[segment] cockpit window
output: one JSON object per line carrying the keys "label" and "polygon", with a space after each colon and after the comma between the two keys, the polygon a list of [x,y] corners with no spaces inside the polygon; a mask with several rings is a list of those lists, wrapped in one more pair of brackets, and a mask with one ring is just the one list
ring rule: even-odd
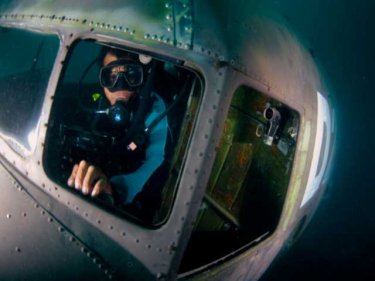
{"label": "cockpit window", "polygon": [[201,91],[201,83],[199,77],[193,72],[184,68],[181,61],[160,59],[126,47],[104,45],[90,41],[79,41],[72,47],[63,70],[63,74],[57,88],[48,128],[44,156],[44,165],[47,175],[54,181],[81,196],[146,225],[159,225],[166,219],[172,205],[179,173],[184,163],[185,150],[193,127]]}
{"label": "cockpit window", "polygon": [[192,270],[207,266],[211,263],[247,249],[272,233],[275,229],[280,217],[289,182],[296,146],[299,122],[299,114],[285,105],[255,90],[242,85],[235,91],[225,123],[214,164],[206,191],[192,235],[180,269],[181,273],[189,274]]}
{"label": "cockpit window", "polygon": [[39,33],[11,28],[0,27],[0,52],[1,56],[0,63],[0,136],[15,150],[23,156],[31,154],[35,147],[37,132],[43,101],[51,72],[59,46],[59,40],[57,36],[48,34]]}

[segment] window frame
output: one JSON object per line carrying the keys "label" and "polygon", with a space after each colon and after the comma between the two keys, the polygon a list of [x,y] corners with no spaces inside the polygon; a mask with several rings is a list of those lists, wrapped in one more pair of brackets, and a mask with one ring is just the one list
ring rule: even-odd
{"label": "window frame", "polygon": [[[218,270],[222,267],[225,268],[225,265],[241,258],[241,256],[249,255],[266,240],[272,239],[276,232],[279,226],[279,222],[283,219],[287,201],[289,196],[289,192],[296,172],[295,166],[298,156],[299,145],[301,135],[300,131],[297,135],[295,146],[295,150],[292,162],[291,170],[288,183],[285,191],[285,195],[279,216],[278,221],[272,231],[266,232],[238,248],[217,259],[193,269],[177,273],[180,278],[189,278],[194,276],[198,276],[205,271],[214,267]],[[296,101],[288,99],[282,94],[274,91],[270,86],[265,84],[258,80],[247,76],[235,69],[230,69],[232,81],[228,82],[229,85],[222,86],[225,89],[229,89],[228,94],[223,99],[223,103],[224,105],[222,109],[223,115],[217,120],[220,122],[219,131],[219,138],[218,143],[220,139],[223,131],[224,123],[229,111],[231,101],[237,89],[244,87],[252,89],[265,96],[272,99],[277,102],[281,103],[297,114],[299,120],[298,131],[304,124],[305,120],[302,118],[304,110],[302,106]],[[235,223],[235,219],[230,218]],[[205,191],[202,200],[205,196]]]}
{"label": "window frame", "polygon": [[[171,58],[148,51],[144,52],[140,49],[132,47],[129,48],[126,44],[100,42],[92,42],[92,44],[105,45],[128,49],[135,52],[141,52],[149,55],[156,59],[160,60],[167,63],[175,63],[175,65],[188,71],[193,77],[192,81],[193,83],[191,88],[188,93],[186,104],[186,114],[190,111],[190,121],[184,117],[182,120],[178,141],[175,146],[175,153],[180,153],[179,157],[172,157],[171,161],[173,164],[170,170],[174,170],[178,166],[180,170],[176,172],[177,176],[172,184],[167,180],[164,185],[164,188],[172,189],[173,192],[170,197],[170,205],[165,212],[165,216],[156,223],[151,225],[145,223],[132,215],[118,209],[118,208],[100,200],[93,200],[81,194],[77,194],[74,189],[67,189],[74,195],[80,197],[84,200],[87,200],[101,208],[110,212],[114,215],[142,226],[143,227],[151,229],[155,229],[159,228],[168,221],[169,216],[172,211],[179,183],[179,179],[184,167],[186,159],[187,151],[197,118],[199,108],[203,93],[204,87],[202,77],[197,70],[183,65],[183,60],[179,59]],[[61,79],[64,79],[65,71],[68,69],[71,57],[74,51],[74,48],[83,41],[92,41],[93,38],[82,37],[78,37],[70,43],[69,51],[66,54],[64,61],[67,64],[62,67],[55,91],[57,91],[63,82]],[[193,102],[196,105],[188,105]],[[46,164],[44,159],[43,166]],[[51,177],[50,180],[54,181]],[[53,114],[52,110],[50,114]],[[55,184],[60,184],[56,182]]]}

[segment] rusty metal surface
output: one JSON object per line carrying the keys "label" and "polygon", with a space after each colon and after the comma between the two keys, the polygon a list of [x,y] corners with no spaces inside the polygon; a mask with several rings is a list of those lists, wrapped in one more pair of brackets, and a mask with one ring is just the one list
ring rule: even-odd
{"label": "rusty metal surface", "polygon": [[[157,230],[145,229],[101,209],[55,185],[46,176],[41,167],[45,128],[40,129],[36,153],[27,159],[23,159],[2,145],[0,151],[29,180],[38,185],[44,194],[61,201],[65,209],[75,214],[74,220],[69,214],[60,217],[72,231],[83,232],[82,239],[90,241],[104,254],[106,245],[101,245],[79,226],[78,222],[84,221],[110,240],[128,250],[156,277],[160,278],[175,277],[204,193],[219,142],[231,98],[236,87],[249,85],[298,111],[302,119],[292,179],[282,212],[280,226],[273,235],[257,246],[202,274],[197,279],[232,278],[240,280],[257,279],[267,267],[285,242],[297,221],[310,207],[300,210],[299,205],[311,158],[312,139],[315,135],[316,109],[316,91],[323,87],[316,67],[311,57],[285,23],[277,17],[269,13],[269,9],[258,1],[238,1],[235,6],[231,1],[189,1],[185,0],[167,1],[112,1],[108,4],[101,1],[24,1],[3,1],[0,5],[0,24],[57,33],[61,36],[62,44],[50,82],[40,123],[47,124],[49,111],[60,71],[68,49],[76,38],[86,37],[124,44],[158,53],[166,54],[186,60],[189,65],[200,71],[204,81],[204,92],[202,101],[199,105],[199,121],[193,124],[193,138],[184,140],[189,144],[189,150],[179,152],[183,158],[183,173],[178,175],[179,185],[177,192],[170,199],[174,204],[168,221]],[[221,146],[226,146],[221,156],[222,160],[214,169],[223,170],[225,159],[244,154],[250,152],[252,158],[255,147],[237,145],[229,133],[228,138]],[[217,198],[228,203],[228,207],[240,197],[237,188],[219,187],[220,191],[230,191],[229,199],[219,191]],[[263,104],[263,100],[248,102],[242,100],[236,105],[257,109]],[[120,256],[107,253],[107,257],[117,265],[126,264],[132,267],[132,261],[116,260]],[[241,167],[238,178],[233,178],[234,184],[241,184],[246,165]],[[233,143],[239,153],[230,154]],[[214,222],[214,227],[222,228],[221,222]],[[214,182],[220,182],[218,173]]]}

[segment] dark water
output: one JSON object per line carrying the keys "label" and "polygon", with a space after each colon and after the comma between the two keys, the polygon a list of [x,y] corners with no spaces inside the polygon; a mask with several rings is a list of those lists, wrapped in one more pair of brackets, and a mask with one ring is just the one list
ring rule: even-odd
{"label": "dark water", "polygon": [[315,56],[329,79],[332,94],[335,100],[335,112],[337,137],[336,144],[336,153],[328,189],[311,223],[296,244],[287,252],[278,257],[261,281],[280,280],[375,280],[375,117],[375,69],[375,1],[359,0],[355,1],[341,0],[318,1],[309,0],[307,1],[274,1],[284,11],[290,22],[297,30],[298,34],[309,42]]}

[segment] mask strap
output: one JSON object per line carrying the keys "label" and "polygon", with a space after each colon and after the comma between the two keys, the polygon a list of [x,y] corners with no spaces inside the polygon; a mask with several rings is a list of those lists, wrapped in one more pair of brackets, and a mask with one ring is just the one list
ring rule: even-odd
{"label": "mask strap", "polygon": [[138,95],[138,99],[139,105],[137,111],[136,110],[132,124],[127,133],[124,139],[125,141],[125,145],[127,146],[139,132],[144,130],[144,120],[150,106],[150,100],[151,90],[154,83],[155,69],[155,62],[151,60],[150,66],[147,71],[147,75],[145,78],[146,83],[142,86]]}

